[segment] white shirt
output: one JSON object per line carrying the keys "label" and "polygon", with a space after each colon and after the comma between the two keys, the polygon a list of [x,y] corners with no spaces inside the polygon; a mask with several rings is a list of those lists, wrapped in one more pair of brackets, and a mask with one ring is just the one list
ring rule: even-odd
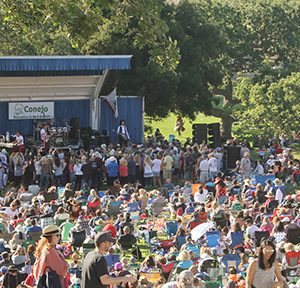
{"label": "white shirt", "polygon": [[153,172],[160,172],[161,166],[161,160],[159,159],[154,159],[152,163],[153,163],[153,164],[152,168]]}
{"label": "white shirt", "polygon": [[79,164],[75,164],[74,167],[74,174],[77,175],[83,175],[83,172],[81,171],[82,165],[81,163],[77,163]]}
{"label": "white shirt", "polygon": [[209,161],[206,159],[205,159],[201,161],[199,167],[200,171],[207,171],[208,173],[209,167]]}
{"label": "white shirt", "polygon": [[6,214],[9,218],[13,218],[19,214],[18,210],[17,209],[14,211],[9,207],[7,207],[4,212],[4,214]]}
{"label": "white shirt", "polygon": [[203,188],[203,192],[201,195],[199,191],[197,191],[194,195],[194,201],[200,203],[202,203],[206,201],[207,193],[208,195],[208,190],[204,189]]}
{"label": "white shirt", "polygon": [[250,235],[251,238],[254,238],[254,235],[256,231],[259,231],[259,228],[255,225],[253,224],[249,227],[247,227],[246,232],[247,235]]}
{"label": "white shirt", "polygon": [[275,200],[277,200],[279,204],[281,204],[283,199],[283,191],[282,193],[281,189],[277,189],[276,192],[275,196]]}
{"label": "white shirt", "polygon": [[43,127],[40,131],[40,137],[42,141],[45,141],[46,139],[46,131]]}
{"label": "white shirt", "polygon": [[217,172],[218,170],[218,161],[215,157],[211,157],[208,162],[209,162],[209,171],[213,172]]}
{"label": "white shirt", "polygon": [[24,139],[22,135],[18,135],[20,136],[16,136],[17,146],[19,146],[24,145]]}

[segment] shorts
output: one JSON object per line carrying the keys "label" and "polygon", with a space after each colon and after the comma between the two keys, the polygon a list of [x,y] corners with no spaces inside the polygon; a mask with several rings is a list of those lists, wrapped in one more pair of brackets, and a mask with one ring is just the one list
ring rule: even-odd
{"label": "shorts", "polygon": [[160,172],[153,171],[153,177],[159,177],[160,176]]}

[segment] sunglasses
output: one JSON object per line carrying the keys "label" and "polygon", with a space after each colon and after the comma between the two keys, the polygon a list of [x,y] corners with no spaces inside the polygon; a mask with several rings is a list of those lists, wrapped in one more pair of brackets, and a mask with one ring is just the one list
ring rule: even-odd
{"label": "sunglasses", "polygon": [[268,248],[262,250],[264,251],[262,252],[267,253],[273,253],[276,251],[273,249],[266,249]]}

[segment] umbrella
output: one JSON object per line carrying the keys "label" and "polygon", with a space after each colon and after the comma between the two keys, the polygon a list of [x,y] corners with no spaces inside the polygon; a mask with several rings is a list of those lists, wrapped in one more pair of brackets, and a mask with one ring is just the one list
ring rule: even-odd
{"label": "umbrella", "polygon": [[192,238],[193,241],[197,241],[200,238],[210,229],[214,227],[214,223],[212,222],[205,222],[201,224],[200,224],[191,230],[191,234]]}

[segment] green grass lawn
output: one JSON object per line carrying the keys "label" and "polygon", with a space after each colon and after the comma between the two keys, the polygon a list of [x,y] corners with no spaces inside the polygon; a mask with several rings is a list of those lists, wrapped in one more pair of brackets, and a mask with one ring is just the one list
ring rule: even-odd
{"label": "green grass lawn", "polygon": [[[220,122],[220,119],[212,116],[205,116],[204,114],[200,113],[197,115],[196,119],[192,121],[188,118],[183,118],[185,131],[182,133],[181,137],[178,137],[178,133],[174,131],[176,121],[177,117],[174,113],[170,113],[167,118],[161,118],[156,120],[152,120],[148,117],[146,115],[145,120],[145,125],[150,126],[152,127],[153,131],[154,132],[156,128],[159,128],[161,132],[165,137],[167,140],[171,134],[175,135],[178,140],[183,141],[188,137],[192,137],[192,124],[196,123],[199,124],[204,124],[215,123]],[[147,137],[147,132],[146,135]]]}

